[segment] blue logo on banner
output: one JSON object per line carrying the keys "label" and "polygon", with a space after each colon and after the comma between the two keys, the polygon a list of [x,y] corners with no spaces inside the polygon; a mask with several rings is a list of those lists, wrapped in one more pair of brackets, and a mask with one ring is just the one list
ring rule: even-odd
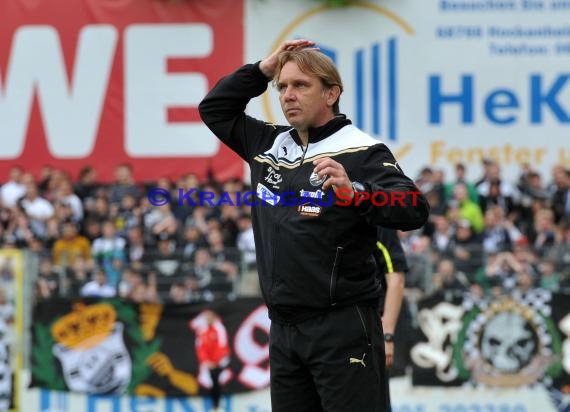
{"label": "blue logo on banner", "polygon": [[[359,48],[353,51],[352,61],[353,60],[355,92],[354,111],[354,122],[357,127],[364,130],[369,130],[372,135],[396,142],[397,135],[397,37],[390,37],[384,42],[373,43],[369,48]],[[320,50],[338,64],[338,53],[335,49],[319,44]],[[368,96],[371,104],[366,104]]]}

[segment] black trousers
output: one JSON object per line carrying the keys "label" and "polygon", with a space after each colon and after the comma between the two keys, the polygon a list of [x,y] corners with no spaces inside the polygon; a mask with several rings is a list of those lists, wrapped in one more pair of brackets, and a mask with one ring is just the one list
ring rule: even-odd
{"label": "black trousers", "polygon": [[221,395],[221,386],[219,380],[220,375],[223,369],[221,368],[210,368],[210,374],[212,381],[213,386],[210,391],[210,396],[212,400],[214,408],[218,408],[220,403]]}
{"label": "black trousers", "polygon": [[335,310],[294,325],[284,325],[272,321],[270,332],[270,350],[271,400],[273,412],[316,412],[320,411],[333,412],[388,412],[388,386],[385,359],[383,334],[379,315],[375,307],[362,307],[354,305]]}

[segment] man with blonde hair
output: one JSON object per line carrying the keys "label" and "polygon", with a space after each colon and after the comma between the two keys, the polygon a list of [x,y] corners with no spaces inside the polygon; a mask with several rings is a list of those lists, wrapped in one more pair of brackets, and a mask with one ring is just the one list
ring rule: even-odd
{"label": "man with blonde hair", "polygon": [[[339,99],[343,89],[341,78],[332,61],[317,49],[311,40],[287,40],[270,55],[256,64],[247,64],[219,81],[200,104],[201,117],[215,135],[251,165],[251,185],[258,198],[253,199],[252,213],[256,252],[261,289],[272,319],[269,341],[272,411],[340,411],[387,412],[384,342],[377,306],[381,287],[375,275],[376,225],[404,230],[418,229],[427,221],[429,205],[410,178],[404,174],[387,146],[356,128],[339,110]],[[249,100],[262,94],[272,79],[279,93],[279,102],[289,126],[278,126],[254,119],[244,113]],[[395,194],[404,194],[402,202],[378,208],[372,201],[372,196],[380,192],[389,198]]]}

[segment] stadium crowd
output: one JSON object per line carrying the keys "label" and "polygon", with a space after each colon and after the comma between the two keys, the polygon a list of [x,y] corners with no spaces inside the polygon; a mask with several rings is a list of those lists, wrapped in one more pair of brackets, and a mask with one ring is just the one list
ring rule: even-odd
{"label": "stadium crowd", "polygon": [[[178,190],[198,189],[192,196],[204,191],[234,195],[250,189],[240,178],[218,183],[211,172],[202,182],[193,174],[181,176],[174,181],[164,177],[149,183],[136,182],[129,164],[116,165],[114,183],[98,184],[96,168],[84,166],[75,182],[65,171],[44,167],[40,176],[34,176],[17,166],[13,166],[0,187],[0,248],[25,248],[40,255],[39,272],[35,285],[37,298],[91,296],[118,296],[138,302],[184,303],[258,293],[255,269],[255,251],[249,206],[224,204],[218,207],[206,205],[171,202],[154,207],[147,198],[148,191],[154,187],[168,188],[176,199]],[[399,233],[411,267],[406,284],[408,297],[438,291],[470,291],[476,295],[508,293],[513,290],[541,287],[556,291],[570,289],[570,171],[559,164],[553,167],[551,176],[543,176],[528,165],[522,165],[517,182],[504,179],[499,165],[489,157],[483,160],[483,175],[476,181],[468,181],[466,166],[460,163],[455,165],[453,177],[431,167],[424,167],[416,179],[417,186],[428,196],[431,207],[430,221],[421,230]]]}

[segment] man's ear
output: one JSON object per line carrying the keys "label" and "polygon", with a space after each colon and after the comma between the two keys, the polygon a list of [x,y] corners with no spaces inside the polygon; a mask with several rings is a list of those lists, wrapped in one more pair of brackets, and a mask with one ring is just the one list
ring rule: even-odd
{"label": "man's ear", "polygon": [[340,95],[340,88],[338,85],[334,85],[326,90],[326,95],[325,93],[327,104],[328,105],[332,107],[334,104],[338,99]]}

